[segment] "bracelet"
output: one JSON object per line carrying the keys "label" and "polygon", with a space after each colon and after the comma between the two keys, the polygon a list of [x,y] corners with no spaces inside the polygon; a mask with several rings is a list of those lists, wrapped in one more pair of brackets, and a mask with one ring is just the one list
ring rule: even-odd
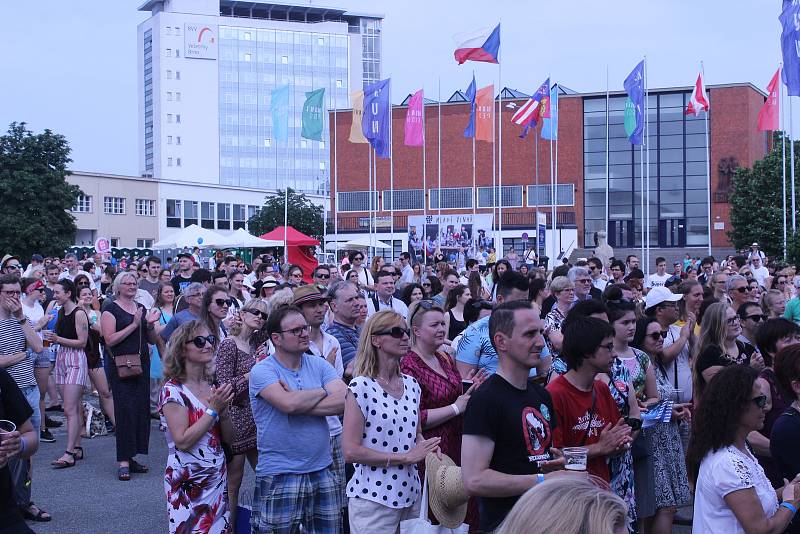
{"label": "bracelet", "polygon": [[536,475],[537,477],[537,485],[543,483],[545,480],[545,475],[540,473]]}
{"label": "bracelet", "polygon": [[215,420],[218,419],[218,413],[214,410],[211,408],[207,408],[204,412]]}
{"label": "bracelet", "polygon": [[783,507],[787,509],[792,512],[793,515],[797,513],[797,507],[786,501],[782,501],[784,502],[780,503],[780,507]]}
{"label": "bracelet", "polygon": [[454,403],[449,406],[453,409],[453,410],[456,416],[460,415],[460,411],[458,407],[455,403]]}
{"label": "bracelet", "polygon": [[388,468],[390,465],[391,456],[387,456],[386,468]]}

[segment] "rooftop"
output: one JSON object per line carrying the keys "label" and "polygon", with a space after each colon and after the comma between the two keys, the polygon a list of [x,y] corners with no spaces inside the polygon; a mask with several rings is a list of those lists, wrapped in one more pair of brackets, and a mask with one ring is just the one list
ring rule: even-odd
{"label": "rooftop", "polygon": [[[220,15],[225,16],[296,22],[312,23],[328,21],[347,22],[351,19],[360,18],[383,19],[383,14],[348,11],[344,9],[328,6],[312,4],[310,0],[306,2],[283,2],[252,0],[247,1],[235,0],[220,0]],[[137,10],[142,11],[152,11],[158,4],[163,4],[166,0],[146,0]]]}

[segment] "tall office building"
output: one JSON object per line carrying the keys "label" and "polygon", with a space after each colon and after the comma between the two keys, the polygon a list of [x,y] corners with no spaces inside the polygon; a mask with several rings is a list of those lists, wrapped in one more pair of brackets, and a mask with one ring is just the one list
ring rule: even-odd
{"label": "tall office building", "polygon": [[[322,142],[300,139],[301,114],[306,92],[324,87],[326,109],[348,108],[350,92],[381,78],[381,15],[362,14],[313,4],[228,0],[147,0],[138,10],[151,12],[151,16],[138,26],[139,149],[141,174],[161,180],[221,185],[268,191],[287,187],[317,195],[326,195],[330,181],[328,124],[326,120]],[[288,142],[275,140],[270,109],[272,90],[287,83],[290,89]]]}

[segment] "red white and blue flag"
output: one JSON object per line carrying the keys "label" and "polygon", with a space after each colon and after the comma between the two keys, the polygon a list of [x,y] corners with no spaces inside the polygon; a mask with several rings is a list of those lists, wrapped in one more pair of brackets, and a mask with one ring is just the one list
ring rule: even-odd
{"label": "red white and blue flag", "polygon": [[550,78],[542,83],[536,91],[514,114],[511,119],[514,124],[524,126],[523,133],[519,136],[524,139],[527,134],[529,128],[535,127],[541,117],[542,109],[541,102],[549,93]]}
{"label": "red white and blue flag", "polygon": [[455,60],[460,64],[470,61],[495,63],[499,63],[498,59],[500,44],[500,23],[492,30],[484,29],[462,35],[456,37],[458,44],[454,53]]}
{"label": "red white and blue flag", "polygon": [[689,101],[685,110],[684,114],[687,115],[693,114],[694,116],[698,116],[702,110],[708,113],[709,109],[709,103],[706,96],[706,92],[702,72],[698,76]]}

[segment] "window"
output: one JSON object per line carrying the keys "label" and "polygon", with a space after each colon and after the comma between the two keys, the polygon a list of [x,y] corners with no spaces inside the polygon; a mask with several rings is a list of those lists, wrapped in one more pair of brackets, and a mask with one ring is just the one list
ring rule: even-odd
{"label": "window", "polygon": [[263,141],[264,147],[270,147],[271,145],[271,140],[269,139],[264,139]]}
{"label": "window", "polygon": [[[552,189],[550,185],[528,185],[528,196],[527,203],[528,207],[535,207],[538,202],[538,206],[551,206]],[[556,200],[558,206],[574,206],[574,186],[571,184],[557,184]],[[537,193],[537,186],[538,188],[538,196]]]}
{"label": "window", "polygon": [[249,32],[243,32],[243,39],[247,41],[250,41],[251,39],[251,33]]}
{"label": "window", "polygon": [[303,148],[307,148],[307,141],[305,139],[301,139],[300,142],[300,147]]}
{"label": "window", "polygon": [[175,30],[175,35],[180,35],[180,28],[181,27],[177,26],[173,29]]}
{"label": "window", "polygon": [[284,64],[288,64],[288,56],[284,55],[281,58],[281,63]]}
{"label": "window", "polygon": [[176,80],[180,80],[181,79],[181,75],[180,71],[176,70],[175,73],[175,78]]}
{"label": "window", "polygon": [[214,203],[210,202],[201,202],[201,227],[209,229],[214,229],[215,225],[215,207]]}
{"label": "window", "polygon": [[181,145],[182,144],[181,141],[181,136],[176,136],[176,143],[177,145]]}
{"label": "window", "polygon": [[441,192],[437,189],[430,189],[430,209],[439,209],[439,196],[441,193],[441,209],[473,208],[473,191],[471,187],[464,187],[462,188],[442,188]]}
{"label": "window", "polygon": [[325,149],[325,143],[324,141],[320,141],[319,144],[319,148],[323,150]]}
{"label": "window", "polygon": [[386,211],[393,209],[398,210],[424,210],[424,189],[409,189],[407,190],[393,190],[393,200],[391,191],[383,191],[383,210]]}
{"label": "window", "polygon": [[322,37],[318,37],[318,41],[317,39],[318,45],[324,45],[324,38]]}
{"label": "window", "polygon": [[[338,212],[363,212],[370,211],[370,195],[368,191],[353,191],[351,192],[339,192],[337,200]],[[378,210],[378,192],[372,192],[372,209]]]}
{"label": "window", "polygon": [[180,92],[176,92],[175,95],[175,101],[180,102],[181,100],[181,94]]}
{"label": "window", "polygon": [[173,115],[170,113],[168,113],[167,116],[167,123],[172,123],[173,121]]}
{"label": "window", "polygon": [[198,224],[198,201],[189,201],[183,200],[184,214],[184,227],[188,226],[192,224]]}
{"label": "window", "polygon": [[319,169],[321,170],[325,170],[326,166],[325,162],[324,161],[320,161],[322,162],[319,162]]}
{"label": "window", "polygon": [[168,135],[167,138],[167,144],[172,144],[173,142],[173,137],[170,135]]}
{"label": "window", "polygon": [[168,48],[166,48],[165,52],[165,56],[167,57],[171,57],[172,55],[172,49]]}
{"label": "window", "polygon": [[72,211],[78,213],[91,213],[92,209],[92,197],[90,196],[80,194],[78,197]]}
{"label": "window", "polygon": [[170,69],[166,70],[166,78],[168,79],[172,79],[172,70],[168,70]]}
{"label": "window", "polygon": [[176,159],[176,166],[180,167],[182,165],[181,158],[179,157],[177,158]]}
{"label": "window", "polygon": [[251,60],[251,54],[249,53],[245,53],[244,56],[244,61],[246,62],[250,62]]}
{"label": "window", "polygon": [[120,239],[117,237],[112,237],[110,238],[109,239],[111,248],[112,247],[119,247],[119,243]]}
{"label": "window", "polygon": [[233,207],[233,229],[245,228],[246,222],[246,205],[234,204]]}
{"label": "window", "polygon": [[337,79],[335,82],[335,87],[337,88],[341,88],[343,87],[343,83],[341,79]]}
{"label": "window", "polygon": [[[522,186],[502,186],[502,207],[522,207]],[[494,196],[492,187],[478,187],[478,207],[483,208],[497,206],[500,203],[496,201],[496,197],[501,195],[499,185],[494,191]]]}
{"label": "window", "polygon": [[173,228],[180,228],[181,226],[182,211],[181,208],[181,200],[167,199],[166,202],[167,214],[166,212],[167,220],[166,226]]}
{"label": "window", "polygon": [[175,49],[175,57],[180,57],[180,51],[179,49]]}
{"label": "window", "polygon": [[167,91],[166,96],[167,101],[171,101],[173,100],[173,96],[172,92]]}
{"label": "window", "polygon": [[104,197],[104,213],[109,214],[116,214],[125,215],[125,197]]}
{"label": "window", "polygon": [[172,28],[170,26],[166,26],[165,29],[165,34],[167,35],[171,35],[172,31]]}
{"label": "window", "polygon": [[136,247],[139,248],[151,248],[153,245],[154,239],[152,238],[137,238],[137,242]]}
{"label": "window", "polygon": [[135,211],[137,216],[156,216],[156,201],[148,199],[135,199]]}
{"label": "window", "polygon": [[176,120],[175,122],[179,124],[180,122],[181,124],[181,116],[180,114],[176,114]]}
{"label": "window", "polygon": [[230,204],[224,203],[217,203],[217,228],[222,230],[226,230],[230,229],[231,209]]}
{"label": "window", "polygon": [[172,157],[168,157],[167,160],[167,166],[169,167],[173,166],[173,159]]}

